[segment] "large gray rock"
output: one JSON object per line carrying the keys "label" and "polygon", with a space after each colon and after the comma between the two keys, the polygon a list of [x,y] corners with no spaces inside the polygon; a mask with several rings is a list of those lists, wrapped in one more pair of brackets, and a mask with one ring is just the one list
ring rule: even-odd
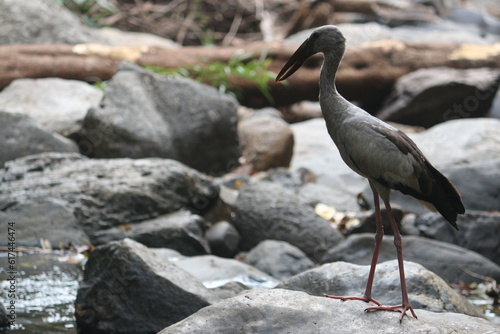
{"label": "large gray rock", "polygon": [[158,334],[205,334],[208,330],[213,333],[230,334],[239,332],[246,333],[263,334],[274,333],[278,334],[293,333],[341,334],[362,333],[385,334],[414,333],[497,333],[500,328],[484,319],[478,318],[456,313],[435,313],[424,310],[416,310],[419,319],[406,317],[399,323],[399,313],[389,312],[363,312],[368,305],[362,301],[343,302],[323,297],[311,296],[303,292],[292,291],[280,289],[272,290],[252,290],[205,308],[180,322],[164,329]]}
{"label": "large gray rock", "polygon": [[[61,244],[67,245],[70,243],[73,245],[88,245],[90,242],[88,237],[79,224],[78,220],[66,201],[56,198],[47,197],[32,201],[29,200],[16,203],[8,204],[0,209],[0,220],[7,222],[15,222],[16,238],[16,244],[31,247],[41,247],[40,243],[42,239],[49,241],[54,249]],[[5,245],[9,242],[5,238],[0,244]],[[2,194],[0,189],[0,197],[4,197],[7,194]]]}
{"label": "large gray rock", "polygon": [[[403,252],[405,260],[418,263],[435,273],[449,283],[458,283],[461,281],[469,283],[478,281],[478,278],[470,276],[467,272],[461,269],[462,267],[480,275],[491,277],[498,281],[500,278],[500,267],[488,259],[474,252],[452,244],[415,236],[403,237]],[[372,256],[374,243],[374,234],[355,234],[350,236],[342,243],[338,246],[328,251],[322,259],[322,263],[340,261],[344,261],[361,265],[366,265],[370,264]],[[397,259],[392,237],[384,237],[379,256],[379,263],[390,260]]]}
{"label": "large gray rock", "polygon": [[[457,6],[450,8],[446,16],[446,19],[457,23],[463,26],[470,26],[477,27],[481,32],[484,37],[489,34],[496,35],[500,35],[500,20],[487,12],[487,8],[481,9],[485,2],[479,1],[474,3],[475,7],[468,6],[460,7],[462,6]],[[491,6],[495,2],[490,2]]]}
{"label": "large gray rock", "polygon": [[193,214],[186,210],[182,210],[177,212],[157,217],[153,219],[141,221],[141,222],[124,226],[115,227],[97,232],[91,235],[91,240],[93,245],[99,245],[112,241],[127,238],[137,241],[148,247],[161,248],[170,248],[188,256],[206,254],[211,252],[207,241],[204,237],[204,221],[202,217]]}
{"label": "large gray rock", "polygon": [[[323,265],[292,277],[277,286],[281,288],[306,292],[313,295],[322,296],[326,295],[339,296],[362,296],[366,286],[370,266],[361,266],[344,262],[336,262]],[[406,280],[410,302],[415,309],[424,309],[435,312],[453,312],[476,316],[482,316],[481,311],[456,292],[442,279],[432,272],[417,263],[405,262],[405,270]],[[396,305],[401,304],[401,298],[400,281],[397,260],[377,264],[372,293],[372,297],[384,305]]]}
{"label": "large gray rock", "polygon": [[479,162],[500,158],[500,133],[498,130],[500,126],[500,120],[489,118],[479,118],[475,119],[461,119],[449,121],[437,125],[425,131],[409,134],[411,138],[418,146],[433,164],[438,167],[460,163]]}
{"label": "large gray rock", "polygon": [[44,128],[50,131],[55,132],[67,137],[71,137],[79,131],[80,131],[83,120],[90,108],[98,105],[103,95],[102,91],[82,81],[68,80],[57,78],[45,78],[43,79],[17,79],[0,92],[0,104],[4,111],[27,114]]}
{"label": "large gray rock", "polygon": [[382,120],[427,127],[449,120],[484,116],[489,112],[500,83],[500,71],[488,68],[470,69],[454,69],[446,67],[437,67],[417,70],[401,77],[397,81],[391,94],[386,100],[384,105],[377,115]]}
{"label": "large gray rock", "polygon": [[486,161],[473,161],[469,163],[450,166],[442,169],[457,188],[461,194],[465,208],[469,210],[496,211],[500,211],[500,157],[493,158]]}
{"label": "large gray rock", "polygon": [[[20,222],[35,222],[33,216],[24,210],[26,217],[19,217],[19,206],[40,205],[53,199],[67,210],[61,211],[60,221],[69,215],[74,215],[74,220],[69,220],[68,224],[75,220],[81,229],[91,235],[97,231],[124,224],[131,224],[183,209],[199,214],[206,212],[217,201],[219,188],[213,181],[194,170],[176,161],[156,158],[135,160],[129,159],[93,160],[77,154],[48,153],[26,157],[8,163],[5,169],[1,170],[0,197],[0,206],[5,218],[15,217]],[[37,223],[42,230],[45,225],[49,240],[53,241],[50,235],[52,221],[41,215]],[[24,238],[31,237],[25,234]]]}
{"label": "large gray rock", "polygon": [[131,31],[125,31],[110,27],[101,27],[97,32],[100,36],[106,40],[109,45],[122,47],[125,46],[156,46],[166,48],[180,48],[181,45],[168,39],[153,34],[141,32]]}
{"label": "large gray rock", "polygon": [[264,171],[272,168],[281,167],[288,167],[292,158],[294,141],[293,137],[293,133],[288,123],[278,117],[261,112],[258,112],[240,121],[238,125],[238,132],[243,160],[255,171]]}
{"label": "large gray rock", "polygon": [[1,126],[0,135],[0,141],[2,144],[0,147],[0,168],[4,166],[5,162],[10,160],[29,155],[44,152],[78,152],[78,148],[76,144],[70,140],[47,130],[28,116],[22,114],[0,111],[0,122]]}
{"label": "large gray rock", "polygon": [[268,240],[264,240],[249,251],[245,258],[245,262],[280,280],[282,280],[300,273],[314,267],[314,263],[298,248],[284,241]]}
{"label": "large gray rock", "polygon": [[79,144],[83,154],[98,158],[112,158],[123,157],[140,158],[154,156],[178,160],[200,171],[214,173],[225,172],[237,165],[239,154],[238,149],[236,102],[227,95],[222,94],[213,88],[190,79],[173,78],[159,75],[130,63],[124,63],[110,81],[106,89],[100,107],[91,109],[85,118]]}
{"label": "large gray rock", "polygon": [[318,262],[326,250],[340,243],[344,239],[338,231],[331,227],[327,221],[315,214],[314,209],[302,203],[298,197],[291,191],[276,184],[262,181],[263,182],[250,183],[242,187],[233,209],[234,213],[233,223],[241,235],[241,250],[249,250],[263,240],[270,239],[285,241],[297,247],[310,257],[313,261]]}
{"label": "large gray rock", "polygon": [[6,0],[0,1],[0,20],[2,23],[2,28],[0,31],[0,45],[19,44],[73,44],[95,42],[105,42],[99,36],[97,32],[83,25],[78,18],[67,9],[52,0],[32,0],[28,1]]}
{"label": "large gray rock", "polygon": [[129,239],[124,240],[97,247],[91,254],[85,268],[84,278],[80,285],[75,303],[75,313],[77,325],[80,333],[155,333],[163,328],[183,319],[202,308],[219,300],[214,295],[192,276],[171,262],[159,258],[145,246]]}
{"label": "large gray rock", "polygon": [[498,237],[500,234],[500,213],[496,211],[491,212],[469,211],[463,216],[459,216],[457,223],[460,229],[457,231],[451,227],[447,221],[440,215],[435,213],[429,213],[419,216],[416,220],[415,225],[423,236],[433,239],[457,245],[476,252],[480,254],[494,262],[500,266],[500,240]]}
{"label": "large gray rock", "polygon": [[206,238],[210,246],[211,252],[215,255],[225,257],[233,257],[237,253],[239,245],[241,238],[238,232],[235,227],[226,221],[221,221],[216,223],[209,228],[206,233]]}

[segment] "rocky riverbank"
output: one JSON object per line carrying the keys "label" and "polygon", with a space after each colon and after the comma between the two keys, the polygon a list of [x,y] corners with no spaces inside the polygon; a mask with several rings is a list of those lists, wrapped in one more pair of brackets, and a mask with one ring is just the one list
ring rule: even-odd
{"label": "rocky riverbank", "polygon": [[[233,333],[237,331],[257,333],[315,332],[320,333],[404,333],[421,332],[500,333],[500,323],[494,316],[500,278],[500,106],[498,96],[500,70],[494,65],[468,69],[437,66],[414,70],[400,77],[387,94],[370,100],[358,99],[374,113],[408,133],[430,161],[457,186],[467,211],[459,220],[457,232],[438,214],[430,212],[408,197],[395,192],[392,202],[403,236],[409,297],[419,319],[405,318],[400,325],[396,312],[364,312],[367,303],[330,300],[322,295],[361,295],[368,275],[375,226],[371,193],[367,181],[346,167],[327,133],[316,101],[288,104],[256,110],[243,105],[235,97],[188,78],[166,77],[126,60],[101,88],[82,81],[45,77],[16,79],[0,92],[0,222],[15,222],[17,247],[22,252],[58,249],[73,255],[85,248],[86,260],[80,253],[72,265],[85,269],[74,298],[75,323],[79,333],[208,333]],[[398,48],[397,44],[444,33],[458,45],[476,42],[490,50],[500,43],[500,19],[476,8],[451,6],[448,15],[439,14],[435,22],[392,26],[382,22],[342,23],[351,48],[362,41],[380,43],[382,48]],[[112,44],[109,34],[82,26],[72,14],[50,0],[36,0],[25,14],[37,18],[44,35],[28,31],[23,35],[0,36],[2,44],[68,43],[96,42]],[[387,226],[375,277],[374,298],[387,305],[400,303],[399,280],[390,230]],[[477,285],[492,296],[489,312],[480,310],[451,286],[470,292]],[[483,21],[469,23],[463,32],[452,28],[463,19],[460,9],[481,14]],[[18,1],[0,3],[0,12],[17,13]],[[0,246],[7,248],[9,239],[1,237]],[[1,294],[3,304],[8,306],[9,296]],[[146,37],[157,44],[160,37]],[[0,308],[0,326],[5,312]],[[162,48],[170,44],[162,39]]]}

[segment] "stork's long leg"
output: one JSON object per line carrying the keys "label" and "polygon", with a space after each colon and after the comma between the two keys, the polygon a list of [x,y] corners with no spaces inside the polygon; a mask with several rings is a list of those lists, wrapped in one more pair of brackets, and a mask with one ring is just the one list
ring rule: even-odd
{"label": "stork's long leg", "polygon": [[381,246],[384,233],[380,208],[379,198],[379,194],[370,182],[370,186],[372,190],[374,197],[375,214],[376,222],[376,226],[375,245],[372,257],[369,275],[365,290],[363,297],[353,296],[348,297],[344,296],[334,296],[326,295],[326,297],[335,299],[339,299],[343,301],[348,300],[359,300],[367,302],[373,302],[379,306],[382,304],[376,300],[372,299],[372,289],[374,278],[375,271]]}
{"label": "stork's long leg", "polygon": [[393,231],[394,237],[394,243],[397,251],[397,255],[400,278],[401,289],[402,295],[402,304],[393,306],[379,306],[367,308],[365,311],[375,311],[379,310],[392,311],[396,311],[401,312],[400,322],[408,310],[412,313],[413,317],[417,318],[417,317],[409,301],[405,278],[404,269],[403,255],[402,250],[402,238],[392,213],[392,210],[388,200],[384,202],[391,226]]}

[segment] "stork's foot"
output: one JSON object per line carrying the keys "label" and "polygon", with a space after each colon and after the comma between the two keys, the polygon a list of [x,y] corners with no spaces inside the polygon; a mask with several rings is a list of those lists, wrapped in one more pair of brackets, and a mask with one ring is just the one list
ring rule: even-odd
{"label": "stork's foot", "polygon": [[378,306],[372,307],[365,309],[365,312],[378,311],[396,311],[401,313],[400,318],[400,323],[408,310],[409,311],[410,311],[413,317],[417,319],[416,313],[413,309],[409,304],[405,306],[404,305],[386,306],[382,306],[379,304]]}
{"label": "stork's foot", "polygon": [[355,296],[337,296],[325,295],[325,297],[334,299],[338,299],[342,301],[351,300],[358,300],[363,301],[367,303],[372,302],[379,306],[380,308],[381,304],[381,303],[376,300],[372,298],[363,297]]}

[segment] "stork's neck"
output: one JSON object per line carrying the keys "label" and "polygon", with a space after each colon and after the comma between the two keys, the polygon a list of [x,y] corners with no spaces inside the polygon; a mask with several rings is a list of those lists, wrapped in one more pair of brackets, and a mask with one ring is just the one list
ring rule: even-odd
{"label": "stork's neck", "polygon": [[324,55],[324,61],[321,69],[320,78],[320,92],[321,96],[333,94],[338,95],[335,83],[336,74],[339,67],[340,62],[342,58],[342,54],[334,52],[326,52]]}

